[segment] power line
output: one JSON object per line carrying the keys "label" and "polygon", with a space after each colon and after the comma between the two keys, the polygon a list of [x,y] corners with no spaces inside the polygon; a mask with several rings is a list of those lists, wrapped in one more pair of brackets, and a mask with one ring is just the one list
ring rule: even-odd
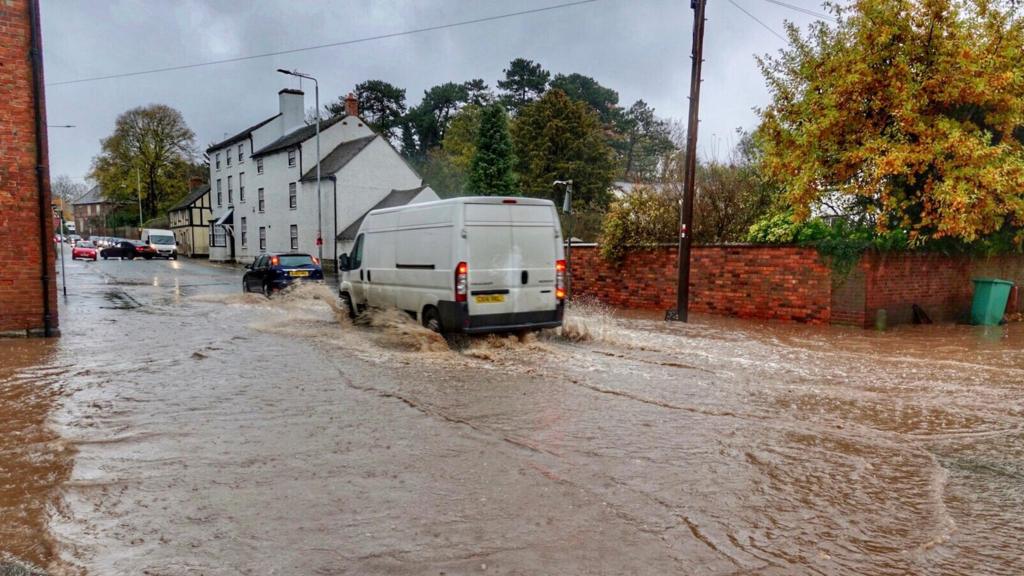
{"label": "power line", "polygon": [[834,22],[838,21],[833,16],[784,2],[777,0],[763,0],[766,2],[790,9],[816,18],[827,20]]}
{"label": "power line", "polygon": [[539,13],[597,2],[601,0],[577,0],[560,4],[445,24],[421,28],[311,46],[196,63],[122,73],[53,82],[46,84],[50,86],[57,86],[137,76],[196,68],[250,60],[355,44],[451,28],[459,27]]}
{"label": "power line", "polygon": [[733,0],[728,0],[730,4],[731,4],[777,37],[784,42],[788,42],[788,40],[774,29],[764,22],[745,9]]}

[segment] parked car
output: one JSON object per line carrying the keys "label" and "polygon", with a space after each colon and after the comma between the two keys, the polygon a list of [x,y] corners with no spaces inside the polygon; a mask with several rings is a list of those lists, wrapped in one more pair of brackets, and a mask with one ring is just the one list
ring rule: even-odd
{"label": "parked car", "polygon": [[75,260],[80,258],[85,259],[97,260],[97,250],[95,244],[91,241],[85,240],[81,240],[76,242],[72,250],[72,259]]}
{"label": "parked car", "polygon": [[81,236],[80,236],[76,234],[71,234],[67,235],[66,240],[70,245],[74,246],[76,242],[82,240]]}
{"label": "parked car", "polygon": [[138,240],[122,240],[114,245],[100,250],[100,256],[104,259],[115,258],[119,258],[131,260],[138,257],[144,258],[148,260],[156,256],[156,251],[146,244]]}
{"label": "parked car", "polygon": [[526,198],[470,197],[412,204],[369,212],[360,227],[351,253],[339,256],[339,294],[353,316],[367,307],[396,308],[409,312],[434,331],[449,333],[519,332],[561,326],[564,312],[566,269],[559,218],[552,201]]}
{"label": "parked car", "polygon": [[142,241],[150,246],[160,257],[164,257],[168,259],[177,259],[177,246],[175,237],[172,231],[160,229],[143,229],[141,236]]}
{"label": "parked car", "polygon": [[323,272],[318,259],[308,254],[300,253],[284,253],[280,254],[265,254],[257,256],[252,264],[245,266],[247,270],[243,277],[243,292],[261,292],[269,297],[273,292],[281,290],[296,282],[323,281]]}

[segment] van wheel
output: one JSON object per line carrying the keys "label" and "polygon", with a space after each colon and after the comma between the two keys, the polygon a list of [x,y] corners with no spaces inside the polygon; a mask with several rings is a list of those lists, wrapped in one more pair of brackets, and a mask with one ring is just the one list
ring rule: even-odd
{"label": "van wheel", "polygon": [[357,311],[351,297],[349,293],[345,292],[341,292],[339,296],[347,312],[349,318],[354,320],[358,315]]}
{"label": "van wheel", "polygon": [[423,326],[436,333],[441,333],[442,327],[438,311],[434,306],[429,306],[424,308],[421,321]]}

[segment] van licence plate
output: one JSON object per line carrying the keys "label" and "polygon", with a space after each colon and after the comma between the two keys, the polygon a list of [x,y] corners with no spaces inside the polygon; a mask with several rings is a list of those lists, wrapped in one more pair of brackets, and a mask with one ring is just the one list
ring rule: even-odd
{"label": "van licence plate", "polygon": [[492,294],[490,295],[479,295],[475,296],[475,303],[500,303],[505,301],[504,295],[500,294]]}
{"label": "van licence plate", "polygon": [[289,272],[289,275],[293,277],[305,277],[309,276],[309,271],[301,270],[293,270]]}

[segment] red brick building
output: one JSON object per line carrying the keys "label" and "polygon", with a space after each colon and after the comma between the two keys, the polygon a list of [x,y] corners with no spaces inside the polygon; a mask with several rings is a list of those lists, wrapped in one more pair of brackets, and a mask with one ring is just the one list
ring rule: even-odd
{"label": "red brick building", "polygon": [[0,5],[0,335],[58,335],[55,256],[49,183],[44,90],[38,0],[1,0]]}
{"label": "red brick building", "polygon": [[73,201],[73,220],[76,226],[76,233],[84,238],[88,238],[96,235],[105,236],[116,235],[110,225],[109,217],[122,206],[104,198],[100,186],[96,185],[85,194]]}

